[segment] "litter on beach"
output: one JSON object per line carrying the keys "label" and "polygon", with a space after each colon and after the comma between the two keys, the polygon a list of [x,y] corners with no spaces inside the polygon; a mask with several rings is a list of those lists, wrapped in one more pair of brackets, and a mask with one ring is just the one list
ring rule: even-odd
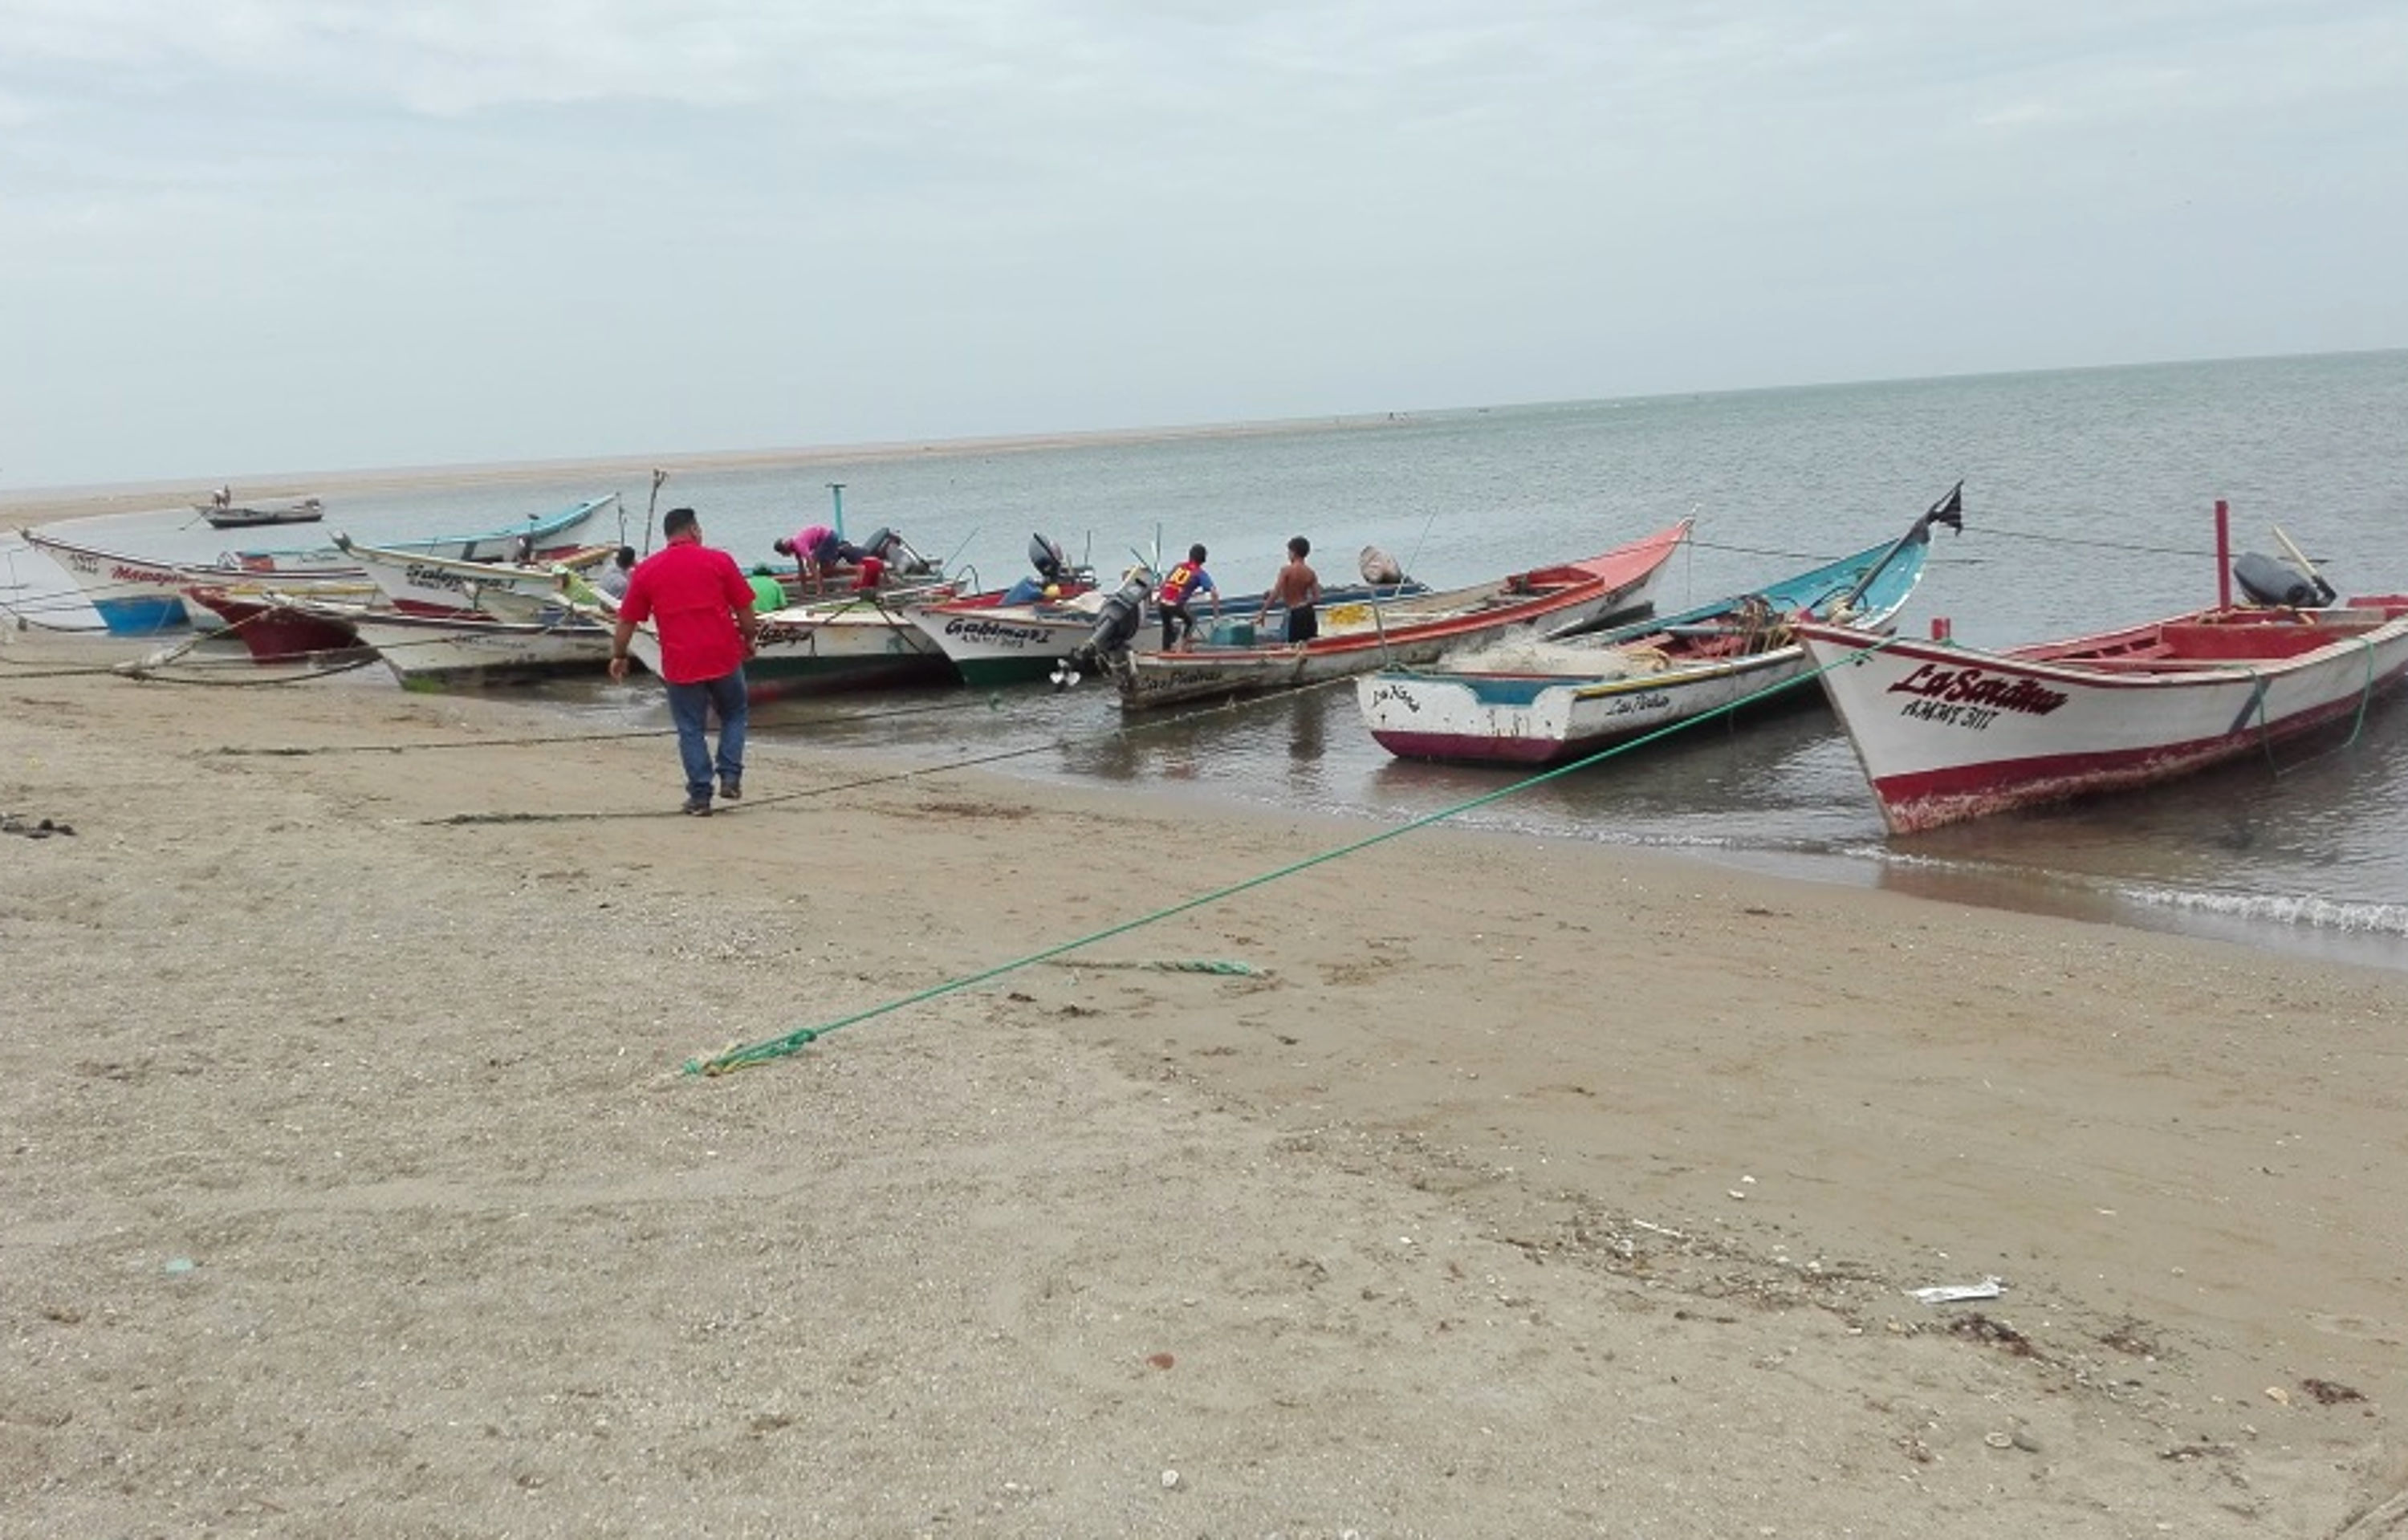
{"label": "litter on beach", "polygon": [[1995,1299],[2004,1291],[2003,1280],[1994,1276],[1973,1284],[1925,1287],[1906,1291],[1925,1305],[1936,1305],[1965,1301]]}

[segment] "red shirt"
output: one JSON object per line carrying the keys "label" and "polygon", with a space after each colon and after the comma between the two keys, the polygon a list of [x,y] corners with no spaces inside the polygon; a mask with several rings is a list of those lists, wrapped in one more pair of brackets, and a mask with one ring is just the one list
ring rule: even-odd
{"label": "red shirt", "polygon": [[739,669],[744,660],[742,636],[734,612],[751,607],[753,592],[731,555],[694,540],[674,540],[635,567],[617,613],[638,622],[652,619],[661,643],[664,679],[672,683],[693,683],[720,677]]}

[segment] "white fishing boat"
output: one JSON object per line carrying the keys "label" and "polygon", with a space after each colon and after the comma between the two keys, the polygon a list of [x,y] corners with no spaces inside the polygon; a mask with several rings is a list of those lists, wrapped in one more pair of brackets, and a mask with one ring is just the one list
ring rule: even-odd
{"label": "white fishing boat", "polygon": [[[383,548],[336,535],[337,545],[359,563],[390,606],[404,613],[432,616],[454,616],[482,612],[520,620],[524,602],[557,603],[564,572],[587,573],[609,558],[617,548],[611,545],[575,546],[527,561],[472,561],[405,548]],[[520,601],[511,613],[503,612],[504,600]]]}
{"label": "white fishing boat", "polygon": [[351,610],[304,604],[304,609],[322,610],[324,618],[349,620],[362,644],[373,647],[404,688],[430,690],[522,682],[554,676],[605,672],[610,654],[610,628],[563,610],[551,621],[510,621],[487,617],[419,615],[380,608]]}
{"label": "white fishing boat", "polygon": [[[936,582],[792,606],[757,616],[754,654],[745,664],[748,694],[755,700],[866,689],[956,682],[959,677],[943,652],[910,617],[915,605],[953,596],[957,591],[951,583]],[[635,658],[656,674],[662,672],[658,634],[646,622],[631,634],[630,649]]]}
{"label": "white fishing boat", "polygon": [[2339,598],[2294,551],[2298,570],[2262,557],[2243,557],[2236,571],[2250,602],[2233,603],[2228,583],[2217,606],[2114,631],[1990,651],[1943,639],[1889,638],[1845,627],[1804,624],[1797,628],[1870,782],[1887,829],[1899,835],[2034,804],[2149,786],[2267,750],[2301,734],[2351,723],[2408,676],[2408,594]]}
{"label": "white fishing boat", "polygon": [[[1804,678],[1810,664],[1791,628],[1799,620],[1820,618],[1881,632],[1914,591],[1924,568],[1933,521],[1961,529],[1961,491],[1953,491],[1915,520],[1904,536],[1687,611],[1560,642],[1515,640],[1417,668],[1386,668],[1356,680],[1357,706],[1375,740],[1398,757],[1537,767],[1577,760],[1613,745],[1773,692],[1778,685]],[[1819,702],[1819,692],[1802,687],[1796,694]]]}

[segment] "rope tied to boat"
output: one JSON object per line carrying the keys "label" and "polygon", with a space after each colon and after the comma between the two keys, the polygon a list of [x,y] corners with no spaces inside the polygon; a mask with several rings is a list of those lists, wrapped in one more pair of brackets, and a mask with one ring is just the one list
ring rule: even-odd
{"label": "rope tied to boat", "polygon": [[688,1059],[681,1068],[686,1076],[715,1077],[793,1055],[827,1034],[968,989],[1040,962],[1049,962],[1097,943],[1222,901],[1416,832],[1742,709],[1761,700],[1820,679],[1823,675],[1887,649],[1899,638],[1891,635],[1853,650],[1829,663],[1759,689],[1725,705],[1408,821],[1133,919],[813,1027],[797,1029],[749,1045],[733,1046],[711,1057]]}
{"label": "rope tied to boat", "polygon": [[2374,649],[2372,642],[2365,635],[2355,638],[2360,649],[2364,662],[2364,679],[2350,734],[2341,747],[2345,749],[2354,745],[2361,734],[2368,709],[2375,691]]}

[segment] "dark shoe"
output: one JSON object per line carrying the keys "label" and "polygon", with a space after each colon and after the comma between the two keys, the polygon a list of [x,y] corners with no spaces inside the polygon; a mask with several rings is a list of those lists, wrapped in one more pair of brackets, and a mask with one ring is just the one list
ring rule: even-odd
{"label": "dark shoe", "polygon": [[711,802],[708,796],[691,797],[681,806],[681,811],[688,815],[701,817],[709,817],[712,811]]}
{"label": "dark shoe", "polygon": [[741,780],[738,777],[729,777],[722,779],[719,795],[724,800],[731,802],[741,800]]}

